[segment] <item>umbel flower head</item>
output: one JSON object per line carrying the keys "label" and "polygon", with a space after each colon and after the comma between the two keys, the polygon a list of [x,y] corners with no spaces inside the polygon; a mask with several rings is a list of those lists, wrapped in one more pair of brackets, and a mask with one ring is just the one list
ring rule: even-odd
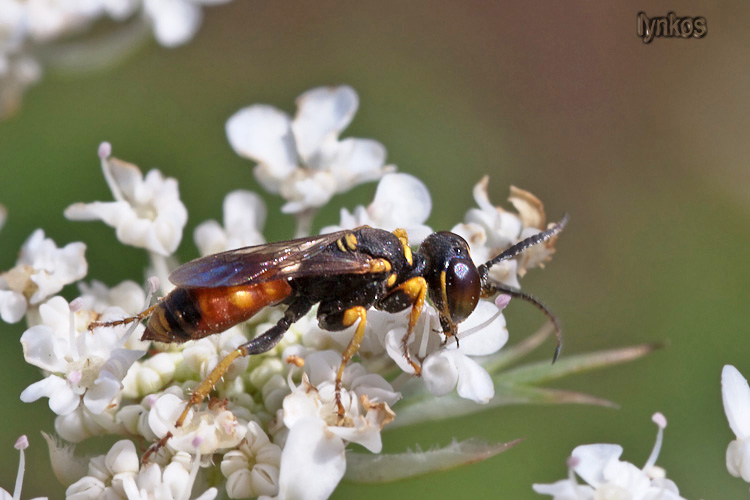
{"label": "umbel flower head", "polygon": [[[554,500],[618,500],[622,499],[637,500],[685,500],[679,494],[678,488],[673,481],[666,479],[665,471],[655,465],[662,445],[663,431],[667,423],[666,418],[660,413],[655,413],[652,418],[658,429],[657,438],[651,454],[642,468],[619,459],[623,452],[623,447],[613,444],[598,444],[584,445],[576,447],[568,460],[569,472],[568,478],[552,484],[534,484],[533,489],[538,493],[552,496]],[[587,483],[581,486],[576,479],[576,474]]]}
{"label": "umbel flower head", "polygon": [[[148,296],[130,280],[110,288],[100,282],[78,283],[81,296],[70,303],[56,294],[64,284],[79,281],[86,272],[81,243],[46,267],[32,263],[22,269],[30,276],[56,277],[51,284],[32,279],[45,294],[21,293],[25,313],[30,325],[21,339],[25,360],[43,370],[42,379],[30,385],[20,396],[28,403],[46,397],[55,415],[55,432],[69,444],[48,438],[53,469],[71,499],[210,499],[216,496],[327,499],[344,476],[353,481],[393,480],[450,468],[488,458],[517,444],[487,444],[471,440],[424,452],[381,454],[385,430],[469,414],[484,408],[524,402],[612,404],[592,396],[537,386],[548,379],[642,356],[651,345],[565,358],[550,372],[548,363],[526,366],[522,377],[506,367],[543,342],[551,332],[547,327],[506,352],[509,330],[503,315],[509,296],[483,298],[457,330],[458,341],[444,336],[439,311],[427,301],[407,344],[402,341],[411,317],[409,308],[396,314],[370,309],[356,359],[342,366],[343,355],[358,325],[332,333],[319,326],[314,308],[291,324],[278,345],[262,354],[237,359],[215,380],[207,402],[186,406],[202,380],[242,345],[277,324],[285,308],[264,307],[253,317],[218,334],[182,344],[140,341],[144,328],[138,321],[90,330],[90,326],[136,314],[160,285],[165,293],[187,216],[176,181],[153,169],[144,176],[138,167],[113,157],[105,142],[98,152],[114,201],[72,204],[65,212],[73,220],[101,220],[113,227],[120,243],[145,249],[160,280],[150,280]],[[358,98],[350,87],[316,88],[302,95],[295,120],[268,106],[252,106],[231,119],[228,127],[231,143],[258,162],[256,173],[263,186],[288,198],[285,210],[297,217],[297,231],[310,226],[315,208],[359,182],[380,178],[373,202],[342,213],[332,230],[366,224],[392,231],[403,225],[413,234],[412,245],[432,232],[426,224],[432,204],[427,186],[411,175],[391,173],[384,165],[384,148],[375,141],[337,138],[357,110]],[[473,258],[481,259],[547,227],[541,202],[525,191],[514,189],[510,199],[517,212],[491,206],[484,179],[474,190],[479,209],[471,209],[460,227],[470,237]],[[209,221],[199,225],[194,238],[201,254],[263,243],[266,208],[260,195],[238,189],[225,196],[223,222]],[[517,284],[523,273],[549,260],[556,242],[551,238],[531,257],[521,253],[502,271],[502,282]],[[105,454],[79,455],[70,444],[105,435],[120,438]],[[134,443],[160,441],[163,445],[149,453],[147,464],[139,461]],[[421,377],[415,377],[415,365],[406,361],[405,353],[421,363]],[[367,452],[348,450],[354,442]]]}

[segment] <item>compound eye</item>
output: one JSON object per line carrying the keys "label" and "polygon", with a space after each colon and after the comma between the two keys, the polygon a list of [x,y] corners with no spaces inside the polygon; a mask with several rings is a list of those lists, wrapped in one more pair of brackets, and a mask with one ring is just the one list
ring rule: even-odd
{"label": "compound eye", "polygon": [[459,323],[466,319],[474,310],[480,297],[481,289],[480,276],[474,264],[470,259],[460,258],[454,258],[450,262],[445,272],[445,282],[447,303],[448,311],[454,323]]}

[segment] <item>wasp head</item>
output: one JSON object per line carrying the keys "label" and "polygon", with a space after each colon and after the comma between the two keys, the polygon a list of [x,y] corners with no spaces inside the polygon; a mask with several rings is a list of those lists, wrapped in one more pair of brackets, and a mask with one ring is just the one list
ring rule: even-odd
{"label": "wasp head", "polygon": [[436,232],[427,237],[420,246],[419,252],[425,259],[426,266],[424,276],[427,282],[430,299],[439,312],[441,324],[446,335],[456,335],[456,325],[464,320],[474,311],[481,294],[481,281],[479,273],[470,256],[468,244],[462,237],[450,232]]}

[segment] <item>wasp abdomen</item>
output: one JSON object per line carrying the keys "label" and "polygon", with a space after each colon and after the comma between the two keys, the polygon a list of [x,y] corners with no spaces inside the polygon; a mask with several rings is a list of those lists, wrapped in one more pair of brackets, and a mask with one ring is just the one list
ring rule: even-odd
{"label": "wasp abdomen", "polygon": [[277,304],[289,296],[292,290],[287,280],[276,280],[257,284],[210,288],[176,288],[161,301],[150,317],[142,339],[164,342],[183,342],[200,338],[223,331],[250,318],[264,307]]}

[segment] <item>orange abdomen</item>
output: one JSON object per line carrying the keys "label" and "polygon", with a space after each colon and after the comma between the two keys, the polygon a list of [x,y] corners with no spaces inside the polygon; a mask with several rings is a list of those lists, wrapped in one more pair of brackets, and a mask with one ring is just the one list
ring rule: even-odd
{"label": "orange abdomen", "polygon": [[150,317],[147,327],[141,340],[154,340],[164,342],[181,342],[200,338],[223,331],[250,318],[266,306],[278,304],[291,294],[291,287],[285,279],[260,283],[228,287],[206,288],[176,288],[161,301]]}

